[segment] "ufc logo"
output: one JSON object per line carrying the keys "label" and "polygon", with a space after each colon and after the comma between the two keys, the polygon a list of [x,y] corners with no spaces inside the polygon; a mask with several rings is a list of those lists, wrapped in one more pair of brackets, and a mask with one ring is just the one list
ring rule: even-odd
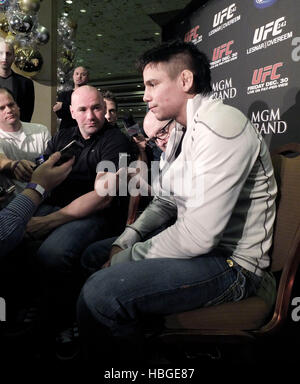
{"label": "ufc logo", "polygon": [[253,44],[256,44],[267,39],[267,38],[270,33],[274,36],[278,35],[282,32],[282,28],[286,23],[285,21],[284,23],[285,17],[279,17],[275,22],[273,21],[267,24],[256,29],[254,33]]}
{"label": "ufc logo", "polygon": [[278,68],[284,65],[280,62],[273,65],[266,66],[255,70],[253,73],[252,80],[252,85],[256,85],[260,83],[264,83],[267,79],[269,77],[271,81],[272,80],[276,80],[276,79],[280,78],[281,75],[276,73]]}
{"label": "ufc logo", "polygon": [[236,9],[235,4],[236,3],[234,3],[227,7],[221,11],[214,15],[213,26],[214,27],[216,27],[224,22],[224,18],[228,20],[233,17],[233,15]]}
{"label": "ufc logo", "polygon": [[235,42],[233,40],[220,46],[214,49],[213,54],[212,61],[214,61],[222,58],[223,55],[227,56],[231,54],[232,52],[232,50],[230,50],[230,46]]}
{"label": "ufc logo", "polygon": [[195,27],[186,33],[184,39],[185,42],[189,42],[193,39],[197,38],[198,36],[197,30],[199,29],[199,25]]}

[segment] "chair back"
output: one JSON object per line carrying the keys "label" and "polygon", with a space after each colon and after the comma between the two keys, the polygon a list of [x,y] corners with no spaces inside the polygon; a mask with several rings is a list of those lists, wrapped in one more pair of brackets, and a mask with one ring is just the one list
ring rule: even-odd
{"label": "chair back", "polygon": [[274,272],[281,271],[286,263],[289,263],[295,256],[296,249],[300,240],[300,144],[296,143],[291,143],[279,148],[276,152],[272,154],[272,160],[274,168],[276,181],[278,186],[277,209],[275,227],[274,226],[273,244],[271,252],[272,265],[270,269]]}

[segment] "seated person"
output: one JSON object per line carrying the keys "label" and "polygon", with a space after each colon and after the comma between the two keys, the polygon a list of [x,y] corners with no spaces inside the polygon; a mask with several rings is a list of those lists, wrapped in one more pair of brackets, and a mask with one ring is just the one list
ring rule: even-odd
{"label": "seated person", "polygon": [[[178,140],[173,143],[166,167],[158,181],[162,199],[154,199],[137,221],[144,219],[149,213],[153,230],[173,218],[174,223],[151,238],[145,239],[142,224],[137,232],[132,225],[115,243],[123,250],[111,251],[108,267],[95,272],[85,283],[79,297],[77,308],[80,335],[88,359],[106,364],[128,361],[141,360],[145,357],[145,319],[155,318],[161,321],[165,315],[228,302],[238,301],[260,293],[261,284],[267,287],[272,297],[274,290],[274,277],[269,273],[270,259],[268,252],[271,246],[275,212],[276,184],[269,152],[264,140],[245,115],[236,109],[210,97],[212,89],[209,59],[191,43],[177,41],[164,43],[146,52],[141,58],[140,63],[145,85],[144,101],[148,103],[150,111],[160,120],[174,119],[186,129],[180,152],[176,158]],[[172,205],[165,197],[169,196],[174,200]]]}
{"label": "seated person", "polygon": [[[146,115],[143,122],[143,127],[146,134],[147,138],[139,136],[136,140],[138,146],[144,148],[150,140],[161,149],[162,153],[160,163],[160,172],[164,173],[164,169],[167,165],[172,152],[170,152],[174,142],[179,154],[181,144],[185,131],[183,127],[178,124],[173,120],[159,121],[150,110]],[[92,244],[86,249],[82,256],[81,262],[87,276],[100,269],[108,260],[110,250],[117,237],[112,237]],[[113,249],[119,249],[119,245],[123,238],[126,243],[126,237],[135,234],[136,232],[143,233],[143,236],[147,237],[151,236],[153,231],[156,231],[159,226],[158,216],[153,222],[153,217],[150,213],[151,209],[151,204],[142,215],[135,223],[127,227],[125,231],[115,244]],[[153,187],[154,193],[158,192],[154,197],[155,203],[163,199],[167,199],[169,204],[172,204],[172,199],[160,196],[159,191],[159,187],[157,184],[157,178],[153,181],[156,183]],[[164,223],[161,229],[166,228]],[[171,144],[167,147],[168,141]],[[155,221],[155,227],[152,226]]]}
{"label": "seated person", "polygon": [[[13,297],[13,301],[20,300],[20,296],[24,296],[24,292],[27,288],[31,271],[28,271],[28,266],[26,263],[24,252],[14,252],[24,235],[27,223],[43,200],[43,196],[44,191],[48,193],[66,178],[71,170],[74,158],[59,166],[54,165],[59,160],[61,155],[58,151],[52,155],[48,160],[34,171],[29,184],[27,184],[23,191],[15,197],[8,206],[0,211],[0,296],[4,296],[8,301],[8,308],[7,319],[11,318],[11,302],[9,298]],[[1,200],[7,197],[3,192],[1,198]],[[24,272],[25,270],[30,273]]]}
{"label": "seated person", "polygon": [[117,114],[118,108],[116,97],[109,91],[103,91],[101,92],[106,105],[106,112],[105,117],[108,122],[113,126],[117,128],[118,128],[117,122],[118,116]]}
{"label": "seated person", "polygon": [[[99,197],[94,190],[97,164],[103,162],[118,170],[119,152],[131,153],[128,139],[117,129],[110,126],[105,119],[106,106],[103,99],[98,90],[92,86],[84,85],[75,90],[72,95],[71,112],[72,116],[77,122],[78,126],[58,131],[48,144],[45,155],[49,155],[56,151],[60,150],[72,140],[77,140],[83,148],[76,158],[71,172],[63,183],[54,189],[49,197],[39,209],[27,226],[27,234],[36,238],[44,239],[37,253],[38,262],[41,267],[42,284],[45,289],[43,301],[50,313],[48,319],[51,326],[53,317],[58,316],[59,320],[63,319],[62,311],[67,311],[68,302],[64,302],[63,296],[71,290],[73,281],[77,282],[76,270],[79,264],[79,258],[83,251],[90,243],[113,234],[118,234],[126,222],[127,199],[110,196]],[[51,303],[59,307],[57,311],[52,309]]]}
{"label": "seated person", "polygon": [[[20,121],[20,110],[14,99],[12,93],[8,90],[4,88],[0,88],[0,172],[4,172],[7,176],[11,178],[16,187],[16,193],[20,193],[31,178],[33,170],[33,166],[35,166],[35,158],[44,152],[51,137],[49,131],[44,125]],[[9,198],[6,203],[11,200]]]}
{"label": "seated person", "polygon": [[[50,156],[50,158],[33,172],[31,177],[30,184],[26,185],[22,193],[17,196],[8,206],[0,211],[0,236],[1,258],[7,255],[21,240],[25,232],[27,223],[33,215],[37,208],[43,201],[42,194],[44,191],[48,193],[65,179],[71,170],[74,159],[72,159],[59,166],[54,166],[61,156],[59,152],[57,152]],[[0,198],[4,201],[6,197],[4,193]],[[42,187],[37,189],[35,185],[39,185]]]}
{"label": "seated person", "polygon": [[[133,137],[133,139],[138,146],[141,153],[144,153],[147,147],[147,145],[151,147],[157,146],[161,150],[160,155],[166,151],[167,144],[170,136],[171,132],[175,125],[175,120],[161,121],[157,120],[153,113],[148,112],[145,116],[143,123],[143,128],[145,133],[147,137],[141,134]],[[148,164],[150,165],[150,162],[147,161],[147,158],[145,158]],[[161,156],[159,156],[159,160]]]}

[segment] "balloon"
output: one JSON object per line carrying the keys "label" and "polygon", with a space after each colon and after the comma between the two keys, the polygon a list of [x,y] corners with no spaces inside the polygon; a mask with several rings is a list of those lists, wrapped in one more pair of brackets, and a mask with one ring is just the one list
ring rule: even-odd
{"label": "balloon", "polygon": [[64,16],[58,20],[58,24],[57,28],[58,36],[62,39],[70,39],[74,37],[75,35],[75,31],[77,27],[77,24],[73,21]]}
{"label": "balloon", "polygon": [[29,47],[34,44],[34,41],[32,41],[32,37],[29,33],[29,35],[16,35],[15,41],[15,45],[18,47]]}
{"label": "balloon", "polygon": [[5,38],[5,42],[6,42],[11,45],[17,44],[16,43],[16,35],[10,32],[8,32],[7,36]]}
{"label": "balloon", "polygon": [[75,57],[75,50],[72,50],[67,48],[63,48],[62,51],[62,57],[64,57],[70,61],[73,61]]}
{"label": "balloon", "polygon": [[57,79],[59,84],[59,89],[63,89],[66,90],[69,86],[71,90],[73,86],[71,73],[75,65],[74,62],[76,51],[76,46],[73,40],[76,31],[77,25],[76,23],[65,16],[63,16],[58,19],[57,28],[57,33],[60,50],[60,53],[58,54],[57,67]]}
{"label": "balloon", "polygon": [[19,12],[15,12],[10,15],[9,15],[8,19],[10,30],[14,33],[19,34],[17,33],[23,34],[25,34],[30,33],[35,23],[35,19],[32,15],[26,14],[25,15]]}
{"label": "balloon", "polygon": [[0,12],[5,12],[7,9],[9,5],[9,1],[7,0],[0,0]]}
{"label": "balloon", "polygon": [[37,44],[41,44],[42,45],[46,44],[49,40],[50,36],[49,32],[46,27],[43,26],[39,24],[36,29],[34,33],[35,38],[37,42]]}
{"label": "balloon", "polygon": [[39,51],[35,49],[32,47],[21,47],[23,48],[18,48],[15,52],[15,66],[20,70],[25,73],[25,76],[33,76],[37,74],[41,69],[43,65],[43,60],[42,56]]}
{"label": "balloon", "polygon": [[18,3],[21,10],[22,11],[26,13],[31,12],[38,12],[38,11],[40,7],[40,0],[18,0]]}
{"label": "balloon", "polygon": [[5,15],[6,14],[0,14],[0,34],[2,37],[6,37],[6,36],[9,31],[9,26],[8,21]]}
{"label": "balloon", "polygon": [[73,69],[74,65],[74,63],[69,60],[69,59],[65,57],[61,57],[60,59],[59,57],[58,64],[59,66],[63,72],[67,73]]}

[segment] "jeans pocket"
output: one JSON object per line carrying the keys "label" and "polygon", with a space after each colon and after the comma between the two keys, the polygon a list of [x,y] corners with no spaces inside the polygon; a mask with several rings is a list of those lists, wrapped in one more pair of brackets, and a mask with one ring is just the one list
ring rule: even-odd
{"label": "jeans pocket", "polygon": [[246,291],[246,283],[247,279],[246,278],[242,272],[242,268],[238,266],[236,267],[230,268],[228,272],[226,273],[235,273],[235,278],[233,282],[224,290],[222,294],[206,303],[205,307],[217,305],[228,302],[236,302],[244,298]]}

